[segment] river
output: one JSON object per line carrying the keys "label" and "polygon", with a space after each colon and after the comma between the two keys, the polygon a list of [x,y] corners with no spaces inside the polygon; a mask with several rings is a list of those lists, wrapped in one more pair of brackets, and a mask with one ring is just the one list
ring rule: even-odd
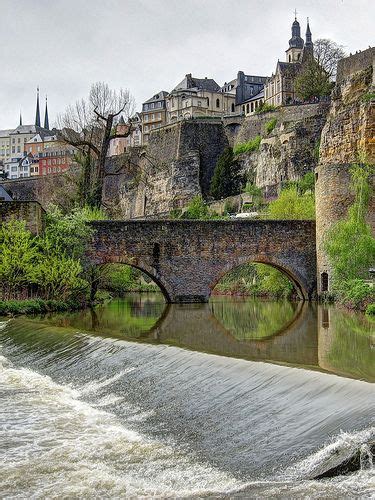
{"label": "river", "polygon": [[[374,493],[374,473],[369,445],[375,438],[373,423],[375,366],[374,359],[374,324],[363,316],[350,314],[335,308],[300,303],[264,301],[248,298],[213,297],[209,304],[166,306],[160,294],[133,294],[92,310],[35,317],[0,318],[0,450],[3,458],[0,467],[0,497],[5,498],[108,498],[137,496],[181,497],[314,498],[371,498]],[[342,462],[356,450],[360,450],[362,469],[348,475],[322,479],[314,478]]]}

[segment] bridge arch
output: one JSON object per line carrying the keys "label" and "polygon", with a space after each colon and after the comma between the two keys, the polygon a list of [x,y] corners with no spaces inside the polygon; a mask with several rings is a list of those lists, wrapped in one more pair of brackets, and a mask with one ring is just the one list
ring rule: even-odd
{"label": "bridge arch", "polygon": [[120,264],[129,266],[137,269],[148,276],[159,288],[163,295],[165,299],[166,303],[172,302],[171,295],[168,289],[168,283],[166,284],[165,279],[161,280],[157,275],[154,268],[150,266],[145,263],[139,262],[131,258],[120,257],[116,256],[108,256],[107,258],[100,261],[95,261],[94,264],[98,267],[110,264]]}
{"label": "bridge arch", "polygon": [[297,270],[286,264],[273,256],[268,255],[267,257],[261,255],[251,256],[252,257],[245,256],[237,258],[235,262],[229,262],[225,264],[210,285],[210,295],[215,287],[224,276],[239,267],[246,264],[257,263],[268,265],[278,270],[291,280],[300,299],[304,300],[308,300],[311,298],[309,292],[308,285],[305,281],[304,277],[299,274]]}

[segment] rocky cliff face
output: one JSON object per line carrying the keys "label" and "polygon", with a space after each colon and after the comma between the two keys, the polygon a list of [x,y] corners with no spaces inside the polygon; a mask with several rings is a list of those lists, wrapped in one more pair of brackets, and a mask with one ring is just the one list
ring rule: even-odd
{"label": "rocky cliff face", "polygon": [[[266,196],[271,197],[276,196],[282,180],[299,180],[306,172],[314,170],[317,164],[320,138],[329,107],[328,103],[298,106],[285,107],[280,110],[259,115],[254,115],[246,119],[235,138],[235,143],[244,143],[260,134],[262,138],[259,150],[254,152],[241,154],[239,158],[244,172],[250,180],[254,182],[257,186],[263,188]],[[274,129],[268,133],[266,125],[272,121],[276,121]]]}
{"label": "rocky cliff face", "polygon": [[[328,109],[328,104],[314,104],[301,106],[293,106],[274,112],[248,117],[239,125],[234,128],[218,122],[187,121],[156,131],[152,134],[147,149],[130,159],[128,155],[112,159],[109,163],[109,167],[122,171],[122,175],[110,176],[106,179],[105,203],[115,217],[138,217],[168,214],[172,209],[186,206],[196,194],[208,195],[211,180],[217,160],[225,147],[250,140],[258,135],[263,136],[259,151],[240,155],[243,172],[270,196],[275,195],[281,181],[298,179],[316,167],[320,136]],[[268,121],[276,119],[275,128],[267,134],[266,128]],[[117,169],[122,161],[123,168]],[[118,167],[111,167],[112,162]]]}
{"label": "rocky cliff face", "polygon": [[133,152],[131,156],[127,155],[111,159],[108,163],[109,170],[122,172],[107,177],[105,185],[104,202],[114,217],[119,218],[129,218],[167,214],[173,209],[185,206],[196,194],[208,195],[210,182],[218,158],[228,144],[228,139],[221,123],[209,123],[198,121],[181,122],[154,132],[146,149]]}
{"label": "rocky cliff face", "polygon": [[[350,167],[360,159],[371,165],[375,165],[375,101],[368,98],[374,93],[373,76],[373,67],[369,66],[346,77],[342,77],[333,94],[331,107],[322,133],[320,151],[320,159],[316,174],[317,245],[318,271],[318,292],[325,291],[322,286],[322,276],[325,272],[328,276],[328,289],[330,289],[331,268],[324,250],[324,243],[327,232],[333,224],[347,215],[348,207],[353,203],[353,193],[350,188]],[[370,201],[368,219],[375,232],[375,196]],[[371,180],[374,185],[375,176]]]}

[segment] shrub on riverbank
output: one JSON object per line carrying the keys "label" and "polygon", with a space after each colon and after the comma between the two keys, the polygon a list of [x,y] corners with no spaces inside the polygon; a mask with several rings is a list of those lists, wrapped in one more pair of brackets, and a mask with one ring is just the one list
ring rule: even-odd
{"label": "shrub on riverbank", "polygon": [[84,304],[74,301],[67,301],[67,302],[55,300],[45,300],[38,298],[39,299],[16,300],[0,301],[0,316],[6,316],[8,315],[13,316],[25,314],[44,314],[50,312],[63,312],[82,308]]}
{"label": "shrub on riverbank", "polygon": [[46,300],[56,300],[65,302],[74,298],[79,301],[86,295],[89,287],[89,274],[86,269],[84,259],[84,253],[86,245],[92,233],[92,229],[85,222],[99,216],[103,218],[102,214],[93,213],[87,208],[73,210],[70,214],[63,214],[57,207],[53,207],[46,213],[46,227],[43,235],[33,235],[26,227],[25,221],[19,220],[11,220],[2,224],[0,228],[0,253],[2,257],[0,261],[0,298],[4,300],[27,299],[36,297]]}

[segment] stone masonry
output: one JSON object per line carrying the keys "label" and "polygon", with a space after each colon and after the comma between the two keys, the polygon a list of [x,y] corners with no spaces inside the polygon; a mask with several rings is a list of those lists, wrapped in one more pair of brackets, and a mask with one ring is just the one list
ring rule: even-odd
{"label": "stone masonry", "polygon": [[[333,224],[347,216],[349,206],[353,203],[354,195],[350,186],[351,182],[350,169],[353,164],[359,161],[360,155],[369,165],[375,165],[375,103],[362,98],[372,91],[373,70],[372,66],[358,72],[354,72],[356,66],[349,65],[349,60],[347,69],[348,75],[345,79],[343,71],[341,83],[336,87],[327,121],[322,133],[319,164],[316,170],[316,209],[318,292],[331,291],[332,270],[327,256],[325,252],[325,242],[328,232]],[[375,194],[370,199],[368,215],[368,221],[371,225],[375,235]],[[375,176],[369,180],[375,188]],[[323,275],[328,281],[328,286],[323,284]]]}
{"label": "stone masonry", "polygon": [[45,212],[40,203],[33,201],[34,202],[11,201],[0,201],[0,208],[1,222],[3,223],[12,220],[22,220],[26,221],[26,227],[34,234],[40,234],[44,228],[44,216]]}
{"label": "stone masonry", "polygon": [[187,303],[208,301],[212,290],[223,275],[234,268],[248,262],[259,262],[269,264],[283,271],[295,284],[301,296],[306,299],[313,298],[316,288],[315,223],[310,221],[184,221],[156,220],[158,221],[102,221],[90,223],[95,230],[87,256],[93,264],[120,263],[129,264],[147,273],[161,288],[168,302]]}

